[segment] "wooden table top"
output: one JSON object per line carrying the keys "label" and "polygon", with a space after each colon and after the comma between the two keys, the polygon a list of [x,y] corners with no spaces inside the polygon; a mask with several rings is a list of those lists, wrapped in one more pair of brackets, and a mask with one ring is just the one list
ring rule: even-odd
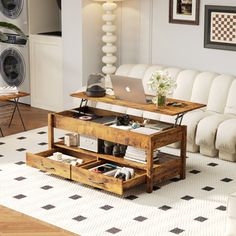
{"label": "wooden table top", "polygon": [[0,95],[0,101],[5,101],[18,98],[25,97],[30,95],[29,93],[21,92],[17,92],[19,93],[15,93],[6,95]]}
{"label": "wooden table top", "polygon": [[78,92],[80,93],[75,93],[71,94],[71,96],[76,98],[85,99],[92,101],[101,102],[116,105],[123,106],[136,109],[159,113],[162,114],[173,116],[191,111],[197,109],[201,108],[206,106],[207,105],[185,101],[169,98],[167,99],[167,103],[170,102],[182,103],[184,105],[180,107],[176,107],[169,105],[162,108],[158,107],[154,104],[144,104],[136,103],[124,100],[116,99],[115,96],[107,95],[104,97],[88,97],[85,92]]}

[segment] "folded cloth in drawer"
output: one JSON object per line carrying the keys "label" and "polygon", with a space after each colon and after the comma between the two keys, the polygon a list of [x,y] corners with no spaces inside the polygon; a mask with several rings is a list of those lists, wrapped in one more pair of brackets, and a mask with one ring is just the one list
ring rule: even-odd
{"label": "folded cloth in drawer", "polygon": [[82,164],[83,162],[83,160],[78,158],[73,157],[65,154],[63,154],[59,152],[55,152],[53,155],[48,157],[48,159],[50,159],[56,161],[67,163],[72,165],[75,166],[78,164]]}

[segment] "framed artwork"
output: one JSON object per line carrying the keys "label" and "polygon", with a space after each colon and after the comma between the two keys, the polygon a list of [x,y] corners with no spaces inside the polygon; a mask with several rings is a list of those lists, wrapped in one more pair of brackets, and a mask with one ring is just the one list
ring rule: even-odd
{"label": "framed artwork", "polygon": [[205,8],[205,19],[204,42],[204,47],[206,48],[210,48],[226,50],[232,50],[236,51],[236,7],[226,6],[218,6],[206,5]]}
{"label": "framed artwork", "polygon": [[200,0],[169,0],[169,22],[171,23],[184,24],[195,25],[199,25],[199,16],[200,4]]}

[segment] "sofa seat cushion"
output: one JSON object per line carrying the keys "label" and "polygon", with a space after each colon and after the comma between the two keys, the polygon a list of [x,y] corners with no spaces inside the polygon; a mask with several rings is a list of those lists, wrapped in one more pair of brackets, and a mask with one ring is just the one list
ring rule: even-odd
{"label": "sofa seat cushion", "polygon": [[219,150],[219,159],[220,159],[232,162],[236,162],[236,153],[232,153]]}
{"label": "sofa seat cushion", "polygon": [[[186,113],[183,118],[182,125],[186,125],[187,127],[187,151],[193,152],[197,152],[199,148],[198,145],[195,144],[196,134],[197,127],[199,122],[204,118],[213,114],[213,113],[209,111],[205,111],[201,109],[197,109],[199,110],[196,110]],[[164,122],[174,123],[176,117],[174,116],[161,115],[160,120]]]}
{"label": "sofa seat cushion", "polygon": [[197,127],[200,121],[204,118],[208,116],[212,115],[212,112],[205,111],[198,109],[200,110],[193,111],[188,113],[184,115],[183,119],[182,124],[187,126],[187,139],[189,143],[195,143],[196,135],[196,133]]}
{"label": "sofa seat cushion", "polygon": [[229,119],[223,122],[219,125],[217,134],[216,139],[216,148],[220,150],[221,151],[232,153],[236,153],[236,116],[235,119]]}
{"label": "sofa seat cushion", "polygon": [[[182,121],[182,125],[186,125],[187,127],[187,138],[188,142],[195,142],[195,140],[196,128],[200,120],[207,116],[214,114],[211,112],[204,111],[200,109],[197,110],[193,111],[192,111],[185,114]],[[173,116],[161,115],[160,120],[164,122],[174,123],[176,118],[176,116]]]}
{"label": "sofa seat cushion", "polygon": [[231,115],[225,114],[216,114],[214,115],[208,116],[204,118],[199,122],[196,135],[196,144],[202,146],[200,145],[211,147],[215,147],[215,143],[217,130],[219,125],[224,121],[231,118]]}

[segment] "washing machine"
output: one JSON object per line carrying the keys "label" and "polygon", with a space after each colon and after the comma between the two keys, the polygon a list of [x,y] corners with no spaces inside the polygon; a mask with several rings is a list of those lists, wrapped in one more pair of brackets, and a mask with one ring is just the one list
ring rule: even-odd
{"label": "washing machine", "polygon": [[[9,23],[15,24],[17,26],[27,35],[29,34],[28,19],[28,0],[0,0],[0,21],[5,21]],[[4,31],[10,33],[12,33],[8,31]]]}
{"label": "washing machine", "polygon": [[[0,42],[0,86],[16,86],[19,91],[30,93],[30,88],[29,65],[29,46],[27,40],[18,35],[12,34],[8,34],[8,40],[4,42]],[[30,97],[24,97],[26,98],[21,98],[19,102],[27,104],[30,104]]]}

